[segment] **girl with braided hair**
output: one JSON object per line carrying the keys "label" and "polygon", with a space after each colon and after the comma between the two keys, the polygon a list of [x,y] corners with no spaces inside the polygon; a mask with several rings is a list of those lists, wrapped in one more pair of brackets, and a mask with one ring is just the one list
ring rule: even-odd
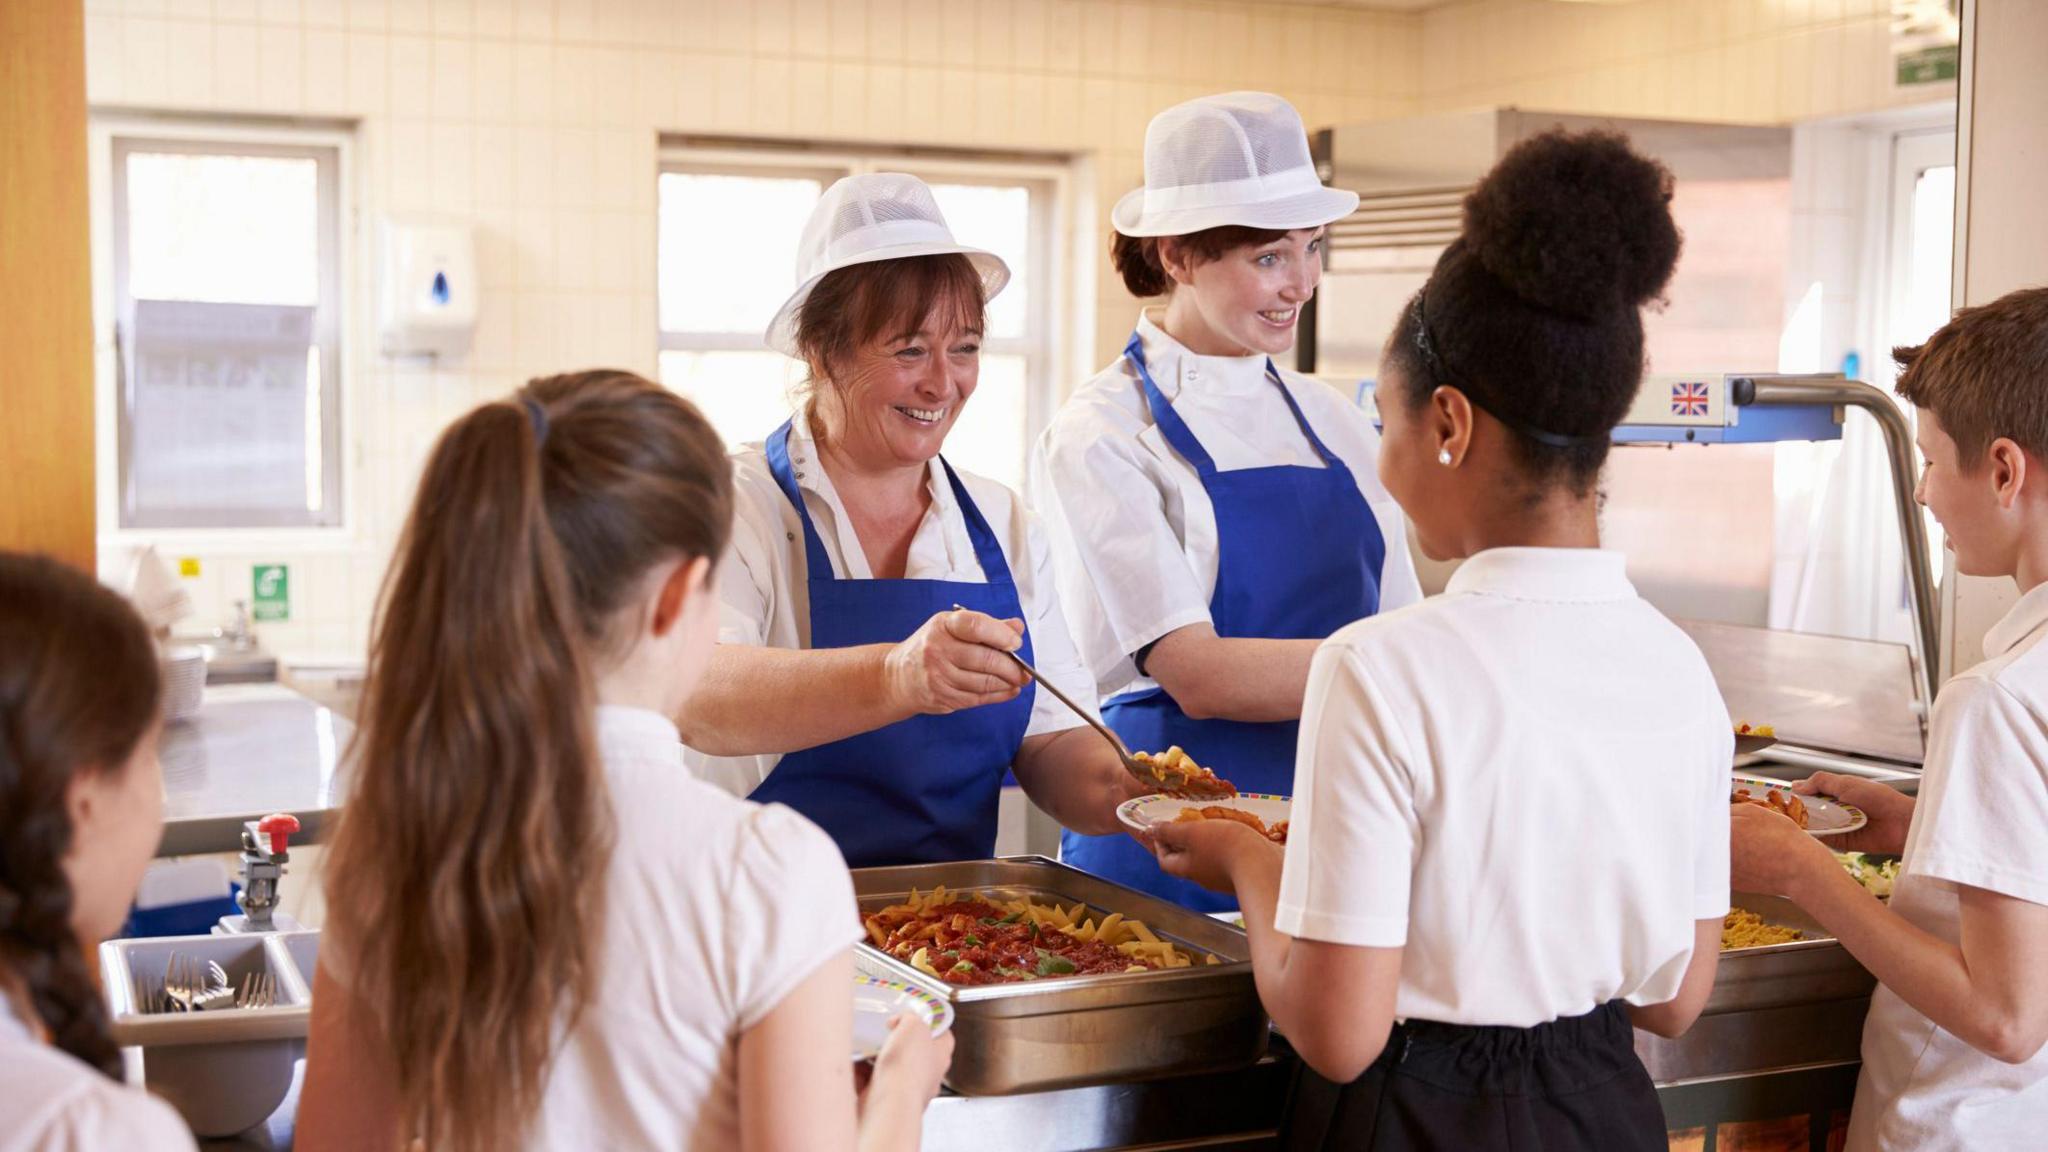
{"label": "girl with braided hair", "polygon": [[121,1063],[88,959],[92,948],[119,927],[160,837],[162,783],[156,752],[161,684],[156,652],[143,622],[122,599],[87,576],[45,558],[0,552],[0,1084],[0,1152],[17,1149],[192,1148],[191,1136],[167,1104],[120,1085]]}

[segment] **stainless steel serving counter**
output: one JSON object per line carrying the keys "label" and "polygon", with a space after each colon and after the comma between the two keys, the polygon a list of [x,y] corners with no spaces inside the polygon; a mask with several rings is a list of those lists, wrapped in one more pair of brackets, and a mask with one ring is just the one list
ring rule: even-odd
{"label": "stainless steel serving counter", "polygon": [[301,842],[318,840],[326,816],[341,803],[341,756],[353,727],[348,721],[289,689],[273,684],[208,686],[199,712],[166,725],[159,749],[164,778],[164,827],[159,856],[238,851],[242,822],[276,812],[288,812],[301,820]]}

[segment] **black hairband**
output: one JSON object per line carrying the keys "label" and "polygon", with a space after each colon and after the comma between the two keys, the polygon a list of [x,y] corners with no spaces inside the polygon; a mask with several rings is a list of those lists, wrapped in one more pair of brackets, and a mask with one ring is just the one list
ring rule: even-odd
{"label": "black hairband", "polygon": [[534,431],[537,446],[544,444],[549,430],[549,422],[545,409],[536,399],[529,396],[523,398],[523,404]]}
{"label": "black hairband", "polygon": [[1437,350],[1428,328],[1425,304],[1428,283],[1416,295],[1413,308],[1416,329],[1415,343],[1437,383],[1457,388],[1473,404],[1513,431],[1544,445],[1561,449],[1584,447],[1605,443],[1610,438],[1605,434],[1590,436],[1575,436],[1552,432],[1515,421],[1503,415],[1496,405],[1481,397],[1475,389],[1449,371]]}

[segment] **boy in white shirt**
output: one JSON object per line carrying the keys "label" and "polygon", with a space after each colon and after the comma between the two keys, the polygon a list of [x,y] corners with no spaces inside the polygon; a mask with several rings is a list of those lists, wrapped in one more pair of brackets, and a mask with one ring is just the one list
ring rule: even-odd
{"label": "boy in white shirt", "polygon": [[1732,880],[1737,890],[1784,893],[1824,925],[1880,982],[1864,1029],[1863,1064],[1848,1139],[1850,1149],[1981,1149],[2041,1147],[2048,1137],[2048,969],[2040,961],[2048,946],[2048,576],[2048,288],[2019,290],[1985,306],[1964,310],[1920,347],[1900,349],[1897,392],[1920,408],[1918,441],[1927,462],[1916,496],[1943,525],[1961,574],[2013,578],[2022,597],[1984,639],[1986,660],[1946,683],[1936,701],[1918,802],[1872,781],[1820,772],[1797,790],[1837,795],[1870,813],[1870,824],[1841,848],[1905,853],[1889,908],[1867,893],[1832,860],[1829,849],[1774,812],[1743,804],[1733,814]]}

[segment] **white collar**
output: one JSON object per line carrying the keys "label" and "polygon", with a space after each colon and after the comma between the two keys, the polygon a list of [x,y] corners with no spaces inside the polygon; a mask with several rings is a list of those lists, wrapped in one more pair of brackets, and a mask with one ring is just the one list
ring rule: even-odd
{"label": "white collar", "polygon": [[1445,588],[1445,594],[1476,593],[1527,601],[1592,603],[1636,598],[1637,592],[1626,576],[1626,558],[1620,553],[1596,549],[1518,547],[1488,549],[1466,559],[1451,577]]}
{"label": "white collar", "polygon": [[[841,561],[848,579],[870,579],[874,575],[844,505],[822,463],[811,423],[811,405],[805,402],[793,418],[787,448],[793,477],[799,488],[823,498],[833,517],[833,538],[838,541]],[[952,570],[960,570],[963,556],[973,556],[972,544],[965,535],[965,523],[941,459],[936,456],[927,463],[926,485],[932,501],[926,520],[936,517],[947,529],[942,533]]]}
{"label": "white collar", "polygon": [[687,772],[679,730],[670,719],[654,711],[636,707],[600,704],[596,710],[596,733],[601,756],[607,761],[656,761]]}
{"label": "white collar", "polygon": [[1262,354],[1230,357],[1199,355],[1188,349],[1152,319],[1151,309],[1141,310],[1136,327],[1155,385],[1171,400],[1185,391],[1197,391],[1204,395],[1227,396],[1253,396],[1267,391],[1266,368],[1269,358]]}
{"label": "white collar", "polygon": [[2029,635],[2048,622],[2048,582],[2027,591],[1984,636],[1983,646],[1986,659],[1994,659],[2010,651]]}

